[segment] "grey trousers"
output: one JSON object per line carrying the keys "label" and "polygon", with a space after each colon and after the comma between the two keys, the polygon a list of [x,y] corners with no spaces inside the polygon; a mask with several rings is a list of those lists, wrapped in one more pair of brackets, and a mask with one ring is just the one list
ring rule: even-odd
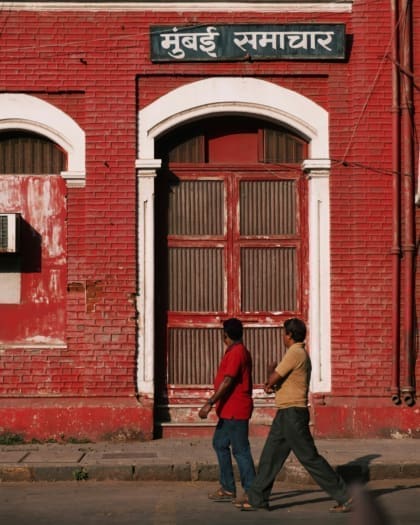
{"label": "grey trousers", "polygon": [[294,407],[278,410],[273,422],[261,455],[256,477],[248,493],[249,502],[254,506],[264,506],[268,504],[269,499],[275,479],[291,451],[311,475],[321,488],[340,504],[346,502],[349,498],[346,485],[344,481],[318,452],[309,429],[309,412],[307,408]]}

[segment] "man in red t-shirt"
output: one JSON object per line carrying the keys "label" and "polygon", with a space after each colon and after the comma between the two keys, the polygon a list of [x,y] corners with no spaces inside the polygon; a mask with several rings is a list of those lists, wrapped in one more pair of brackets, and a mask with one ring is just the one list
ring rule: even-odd
{"label": "man in red t-shirt", "polygon": [[202,407],[199,412],[199,418],[206,419],[212,407],[216,404],[216,412],[219,419],[213,437],[213,446],[217,455],[220,472],[220,488],[214,493],[209,495],[209,499],[216,501],[232,501],[237,496],[232,463],[232,453],[237,463],[242,487],[246,493],[255,478],[255,469],[248,438],[249,422],[253,409],[252,390],[252,361],[250,353],[242,343],[243,327],[241,321],[235,318],[230,318],[223,323],[224,335],[224,342],[227,348],[219,366],[214,382],[215,393]]}

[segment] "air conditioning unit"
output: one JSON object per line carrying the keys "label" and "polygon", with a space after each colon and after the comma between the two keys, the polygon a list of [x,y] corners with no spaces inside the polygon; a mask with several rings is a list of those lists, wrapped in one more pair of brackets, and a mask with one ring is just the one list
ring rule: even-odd
{"label": "air conditioning unit", "polygon": [[0,214],[0,253],[14,253],[18,252],[19,248],[19,237],[20,215],[19,213],[6,213],[4,214]]}

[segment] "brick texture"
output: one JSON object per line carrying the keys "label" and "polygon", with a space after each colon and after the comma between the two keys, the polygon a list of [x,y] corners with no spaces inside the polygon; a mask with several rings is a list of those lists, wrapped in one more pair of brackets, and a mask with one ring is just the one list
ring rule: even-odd
{"label": "brick texture", "polygon": [[[390,0],[371,2],[354,1],[352,14],[320,12],[280,14],[274,21],[271,13],[192,13],[184,12],[28,11],[0,9],[1,44],[0,53],[0,92],[32,94],[60,109],[73,118],[86,133],[86,187],[67,189],[67,283],[65,348],[5,348],[1,353],[0,395],[4,397],[99,397],[116,398],[135,395],[136,353],[136,195],[137,111],[179,86],[210,76],[248,76],[261,78],[301,93],[326,109],[330,113],[331,196],[331,261],[332,391],[326,402],[334,405],[334,397],[350,404],[359,398],[388,398],[391,384],[392,280],[392,105],[390,47],[392,43]],[[348,37],[348,59],[343,62],[243,62],[153,64],[149,57],[149,29],[151,25],[184,25],[202,23],[271,23],[276,22],[345,23]],[[418,81],[420,68],[420,8],[414,1],[414,74]],[[413,134],[417,156],[420,118],[418,110],[413,117]],[[414,103],[420,102],[418,87],[414,91]],[[417,311],[420,306],[419,289],[416,285]],[[417,232],[420,225],[417,211]],[[417,359],[417,378],[420,371]]]}

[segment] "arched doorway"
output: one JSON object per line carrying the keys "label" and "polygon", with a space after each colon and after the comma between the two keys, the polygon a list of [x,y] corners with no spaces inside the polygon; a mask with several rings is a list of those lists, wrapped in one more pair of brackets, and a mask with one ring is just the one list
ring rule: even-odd
{"label": "arched doorway", "polygon": [[160,277],[155,274],[155,223],[158,219],[154,212],[155,180],[162,162],[155,152],[155,145],[158,140],[170,134],[172,129],[210,117],[221,116],[240,116],[263,120],[275,126],[287,129],[307,143],[306,157],[300,167],[307,179],[307,211],[300,218],[308,226],[308,287],[303,291],[307,295],[309,334],[308,340],[313,362],[312,390],[318,392],[330,391],[330,280],[329,223],[329,174],[330,170],[328,114],[323,108],[304,96],[275,84],[254,78],[223,77],[206,79],[184,85],[164,95],[139,111],[139,154],[136,164],[138,179],[138,281],[139,285],[137,302],[139,318],[137,372],[137,387],[141,399],[153,401],[155,390],[155,304],[154,281]]}
{"label": "arched doorway", "polygon": [[180,420],[174,407],[193,404],[197,398],[204,397],[211,386],[223,349],[221,321],[229,317],[239,317],[246,326],[245,341],[252,353],[254,362],[254,382],[261,387],[265,379],[267,363],[279,358],[283,351],[281,334],[283,321],[291,316],[308,317],[305,291],[307,287],[307,231],[305,217],[307,182],[300,165],[306,156],[307,145],[303,138],[283,127],[276,126],[264,120],[232,115],[209,118],[176,128],[156,142],[156,156],[164,161],[155,185],[155,244],[156,248],[155,327],[156,364],[155,377],[157,403],[170,421]]}

